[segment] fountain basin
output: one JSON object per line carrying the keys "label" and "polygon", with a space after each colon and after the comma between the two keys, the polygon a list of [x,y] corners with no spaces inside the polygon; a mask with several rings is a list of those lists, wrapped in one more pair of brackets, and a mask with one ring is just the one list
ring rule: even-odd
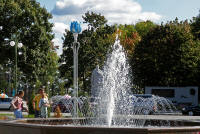
{"label": "fountain basin", "polygon": [[[3,134],[14,134],[12,133],[19,134],[160,134],[165,134],[169,133],[173,134],[195,134],[200,131],[200,122],[193,120],[167,120],[171,122],[177,121],[176,122],[176,124],[180,124],[179,125],[175,127],[173,126],[169,127],[151,126],[146,125],[146,127],[120,127],[95,126],[84,126],[80,125],[85,121],[83,118],[76,119],[79,125],[73,125],[74,119],[65,118],[61,119],[51,118],[49,119],[24,119],[20,120],[4,121],[0,121],[0,132],[3,132]],[[163,120],[161,119],[155,119],[157,120],[150,119],[146,122],[151,122],[151,123],[159,121],[164,121],[164,117]]]}

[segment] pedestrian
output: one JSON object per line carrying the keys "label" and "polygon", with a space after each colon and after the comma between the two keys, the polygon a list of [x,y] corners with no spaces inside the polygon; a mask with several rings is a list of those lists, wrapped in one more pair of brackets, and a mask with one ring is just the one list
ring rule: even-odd
{"label": "pedestrian", "polygon": [[22,110],[25,109],[26,111],[27,112],[28,112],[28,108],[27,107],[23,107],[23,99],[22,99],[24,95],[24,91],[19,91],[19,93],[15,96],[11,102],[11,106],[12,106],[14,110],[14,114],[17,119],[19,118],[23,118],[22,114]]}
{"label": "pedestrian", "polygon": [[50,107],[48,99],[46,96],[46,95],[43,91],[42,96],[41,100],[40,98],[39,106],[41,114],[41,118],[47,118],[48,116],[48,112],[47,108]]}
{"label": "pedestrian", "polygon": [[[39,106],[40,99],[42,98],[42,94],[44,94],[45,93],[43,88],[40,88],[39,90],[39,94],[37,94],[34,98],[32,103],[33,105],[33,109],[35,112],[35,118],[37,118],[41,116],[41,115],[40,111],[41,113]],[[44,97],[47,98],[47,96]]]}

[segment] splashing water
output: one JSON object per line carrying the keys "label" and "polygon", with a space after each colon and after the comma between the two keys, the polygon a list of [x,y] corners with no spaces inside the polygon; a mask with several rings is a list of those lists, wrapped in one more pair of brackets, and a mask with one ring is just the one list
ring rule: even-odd
{"label": "splashing water", "polygon": [[[129,64],[128,64],[126,59],[127,59],[122,46],[120,44],[118,37],[116,37],[116,41],[112,47],[112,51],[108,56],[102,71],[103,71],[103,76],[102,89],[98,90],[100,91],[99,94],[98,98],[99,98],[98,102],[98,106],[99,106],[97,111],[99,112],[98,115],[100,117],[105,117],[104,121],[105,120],[108,126],[112,126],[112,120],[114,125],[117,122],[112,118],[118,113],[125,114],[126,108],[128,108],[128,99],[127,101],[130,91],[130,85],[129,74],[130,76],[129,69],[130,69]],[[100,121],[101,123],[101,120],[97,120]],[[124,102],[123,103],[123,104],[120,103]]]}
{"label": "splashing water", "polygon": [[[106,126],[139,127],[145,126],[146,122],[148,120],[146,115],[151,114],[155,112],[164,112],[177,110],[170,101],[162,97],[155,96],[151,95],[144,97],[139,96],[135,96],[131,91],[130,67],[127,61],[127,58],[123,48],[120,44],[118,37],[116,37],[116,41],[112,47],[112,52],[107,55],[107,59],[102,69],[100,74],[101,82],[97,84],[96,89],[98,92],[98,97],[91,103],[89,98],[83,97],[76,98],[72,97],[73,98],[68,98],[65,96],[58,96],[53,98],[57,101],[54,101],[56,106],[60,103],[65,106],[65,111],[61,112],[68,112],[73,114],[74,99],[78,100],[79,109],[79,113],[88,120],[80,125],[101,126]],[[170,126],[169,122],[165,121],[158,123],[164,126]],[[74,122],[75,125],[78,125],[77,122]],[[96,104],[92,107],[91,104]]]}
{"label": "splashing water", "polygon": [[[131,77],[130,67],[128,63],[126,55],[123,48],[120,44],[120,42],[117,35],[114,45],[112,47],[112,52],[108,55],[104,65],[101,73],[103,74],[102,86],[97,87],[101,89],[95,89],[99,91],[98,99],[96,100],[97,104],[97,109],[95,114],[96,116],[94,124],[100,125],[115,126],[133,126],[131,127],[140,126],[144,126],[146,122],[146,115],[151,114],[157,112],[163,112],[172,111],[176,109],[170,101],[162,97],[155,96],[151,95],[146,98],[136,96],[132,94],[131,87]],[[141,115],[139,117],[135,115]],[[143,119],[136,119],[141,118]]]}

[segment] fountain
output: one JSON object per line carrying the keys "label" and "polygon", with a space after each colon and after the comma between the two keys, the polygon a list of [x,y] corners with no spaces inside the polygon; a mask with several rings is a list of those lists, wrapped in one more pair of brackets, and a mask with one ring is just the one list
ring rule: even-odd
{"label": "fountain", "polygon": [[177,116],[171,117],[162,116],[154,115],[148,115],[169,111],[173,111],[175,108],[170,101],[162,97],[152,96],[145,98],[141,97],[137,97],[131,92],[130,69],[129,65],[126,59],[126,56],[118,38],[116,36],[116,40],[112,48],[112,52],[108,56],[101,71],[97,66],[100,78],[95,78],[94,74],[93,80],[98,80],[98,84],[91,86],[94,88],[96,87],[97,93],[95,93],[95,99],[91,102],[90,98],[85,97],[81,97],[57,96],[53,97],[52,99],[55,105],[62,103],[65,107],[65,111],[62,111],[76,116],[72,118],[60,118],[38,119],[28,119],[5,121],[0,121],[0,132],[4,132],[4,134],[10,134],[14,132],[16,134],[21,133],[36,134],[63,134],[67,133],[72,134],[128,134],[135,133],[133,134],[162,133],[177,133],[175,134],[183,133],[192,134],[200,131],[200,123],[194,118],[183,119]]}
{"label": "fountain", "polygon": [[96,124],[100,125],[101,124],[108,125],[109,127],[112,125],[119,125],[123,126],[127,125],[127,121],[123,122],[119,122],[118,118],[116,117],[120,114],[121,115],[130,115],[132,114],[129,109],[133,108],[132,103],[129,99],[130,93],[131,93],[130,86],[131,88],[130,75],[129,70],[130,68],[127,61],[126,60],[126,56],[122,47],[119,42],[118,37],[116,37],[116,41],[112,47],[112,51],[108,56],[102,71],[103,76],[102,79],[102,86],[99,87],[101,88],[96,90],[100,91],[97,98],[100,98],[96,101],[98,105],[96,112],[97,110],[97,119],[95,119]]}

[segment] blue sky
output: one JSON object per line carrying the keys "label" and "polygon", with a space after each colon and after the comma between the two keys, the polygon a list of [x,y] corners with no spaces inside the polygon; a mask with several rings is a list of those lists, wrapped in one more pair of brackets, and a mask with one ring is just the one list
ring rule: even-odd
{"label": "blue sky", "polygon": [[148,11],[152,11],[160,14],[163,15],[163,18],[160,20],[165,22],[171,20],[172,20],[176,17],[178,17],[178,19],[183,20],[188,19],[192,19],[192,17],[197,16],[199,12],[200,8],[200,0],[135,0],[140,3],[143,9],[143,10]]}
{"label": "blue sky", "polygon": [[[54,44],[60,46],[60,49],[58,50],[58,54],[61,54],[62,48],[62,42],[61,38],[64,32],[64,29],[69,29],[69,25],[72,20],[82,21],[82,15],[87,11],[93,11],[101,14],[105,16],[109,24],[119,23],[124,24],[133,24],[140,20],[150,20],[158,24],[172,20],[174,20],[177,16],[179,20],[192,19],[192,17],[197,16],[199,12],[200,8],[200,0],[36,0],[43,6],[53,15],[53,19],[50,21],[54,23],[53,30],[55,34]],[[83,29],[87,25],[82,25]]]}
{"label": "blue sky", "polygon": [[[165,22],[169,20],[173,20],[176,16],[177,17],[181,20],[190,19],[198,14],[198,13],[200,9],[200,0],[135,0],[135,2],[137,2],[141,5],[143,10],[145,11],[149,11],[158,13],[162,15],[163,15],[163,17],[160,21],[160,22],[163,21]],[[37,0],[41,5],[46,7],[49,12],[51,12],[55,6],[56,2],[60,0]]]}

